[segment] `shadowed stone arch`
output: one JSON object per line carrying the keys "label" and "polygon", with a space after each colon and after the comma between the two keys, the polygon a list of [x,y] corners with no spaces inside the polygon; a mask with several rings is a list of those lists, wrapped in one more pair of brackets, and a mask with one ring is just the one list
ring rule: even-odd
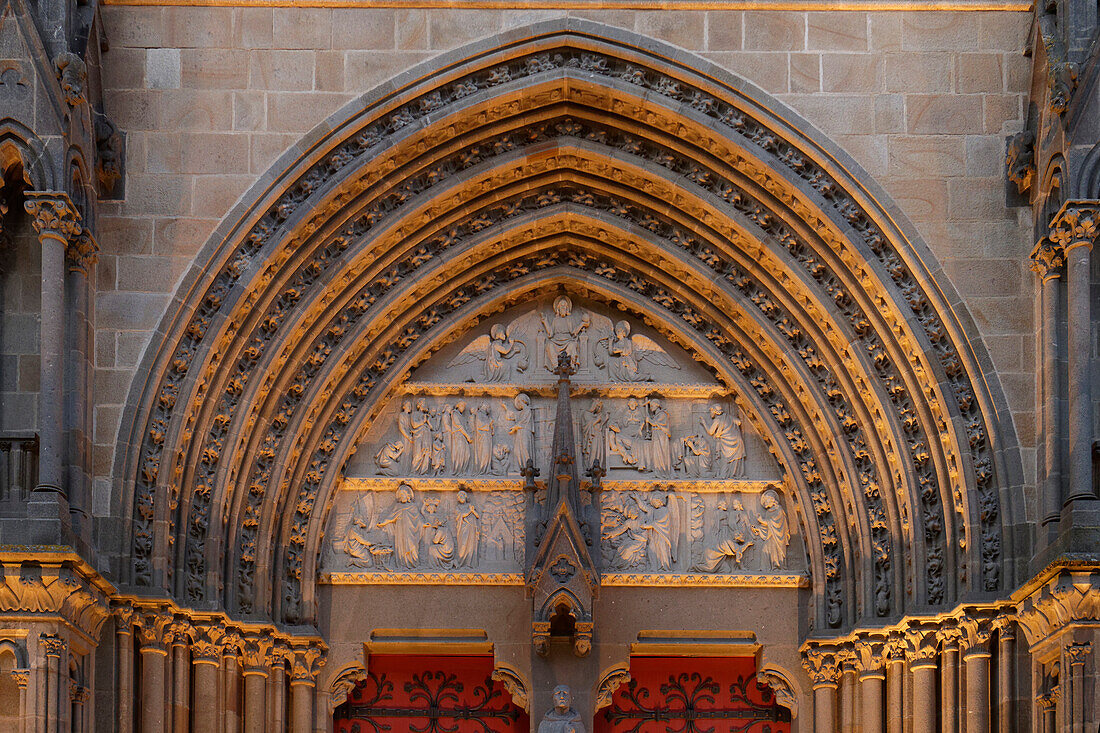
{"label": "shadowed stone arch", "polygon": [[536,288],[564,288],[625,307],[693,352],[738,392],[794,484],[811,556],[815,628],[833,628],[996,594],[1019,579],[1005,558],[1027,554],[1004,546],[1024,537],[1019,456],[1004,397],[965,308],[905,219],[859,168],[796,115],[750,85],[696,58],[619,30],[568,18],[542,23],[452,52],[412,70],[340,111],[284,156],[216,231],[182,285],[142,363],[149,380],[133,386],[116,456],[118,516],[134,519],[122,531],[122,576],[136,586],[163,587],[186,603],[295,623],[313,618],[316,560],[336,478],[365,426],[404,373],[512,298]]}

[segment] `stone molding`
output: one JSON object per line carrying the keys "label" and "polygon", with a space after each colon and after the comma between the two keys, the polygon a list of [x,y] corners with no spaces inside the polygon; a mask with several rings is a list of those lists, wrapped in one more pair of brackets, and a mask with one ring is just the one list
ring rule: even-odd
{"label": "stone molding", "polygon": [[100,630],[109,614],[108,599],[113,588],[74,553],[37,553],[25,551],[9,552],[0,551],[0,615],[54,615],[65,619],[90,639],[98,639]]}
{"label": "stone molding", "polygon": [[49,238],[58,240],[67,246],[70,240],[77,236],[82,230],[80,214],[66,193],[57,191],[32,191],[26,193],[24,207],[28,214],[33,217],[32,226],[39,238]]}
{"label": "stone molding", "polygon": [[1058,634],[1080,625],[1089,626],[1100,626],[1100,565],[1090,566],[1052,566],[1019,592],[1015,616],[1032,650]]}
{"label": "stone molding", "polygon": [[[497,664],[491,674],[491,679],[500,682],[511,697],[512,703],[530,714],[530,696],[529,685],[519,671],[509,665],[503,664]],[[596,709],[600,709],[600,692],[603,688],[604,681],[597,688],[597,696]],[[604,680],[608,679],[605,674]]]}
{"label": "stone molding", "polygon": [[[895,239],[882,231],[875,215],[847,194],[829,172],[831,163],[816,162],[753,116],[762,112],[733,109],[724,99],[731,96],[687,75],[682,69],[641,69],[614,55],[570,50],[562,59],[541,53],[508,59],[410,99],[399,94],[383,115],[363,125],[353,139],[336,146],[265,210],[247,218],[253,227],[226,240],[240,247],[215,267],[205,293],[181,319],[185,333],[162,354],[173,372],[150,395],[148,421],[136,430],[147,437],[133,465],[139,486],[135,504],[134,580],[143,585],[164,585],[197,602],[222,601],[205,596],[219,591],[207,585],[206,554],[215,558],[228,540],[219,536],[207,542],[205,518],[213,515],[212,503],[220,500],[222,488],[205,478],[228,474],[219,463],[229,453],[249,410],[240,406],[240,395],[266,388],[248,384],[247,372],[265,378],[256,365],[266,358],[267,342],[235,342],[212,331],[216,324],[235,322],[221,308],[242,298],[254,304],[270,296],[262,292],[275,270],[249,266],[262,252],[306,250],[306,242],[322,253],[300,270],[313,275],[276,298],[291,313],[300,301],[329,305],[337,295],[309,293],[309,287],[352,243],[342,232],[329,239],[325,222],[346,199],[347,190],[360,184],[347,178],[367,158],[378,161],[379,169],[393,170],[416,146],[384,149],[384,145],[420,136],[431,147],[454,134],[416,124],[425,114],[440,119],[455,106],[469,104],[489,88],[530,78],[532,84],[556,75],[576,81],[579,95],[590,78],[603,77],[606,88],[638,89],[676,104],[712,126],[725,125],[727,137],[700,138],[697,143],[704,148],[741,145],[737,167],[759,174],[754,183],[780,199],[842,254],[848,265],[870,262],[890,275],[866,286],[881,289],[888,313],[867,314],[861,321],[843,284],[847,274],[836,275],[814,254],[820,243],[783,239],[809,277],[821,277],[808,300],[855,317],[855,330],[868,336],[858,360],[871,359],[875,373],[892,374],[894,360],[908,366],[908,355],[917,354],[920,374],[895,376],[882,393],[898,396],[887,412],[897,418],[900,451],[904,459],[913,527],[927,528],[931,539],[920,556],[929,562],[918,591],[935,605],[953,597],[955,580],[967,568],[967,582],[991,591],[1001,587],[1001,524],[989,430],[978,407],[994,397],[976,394],[967,374],[974,355],[957,339],[961,326],[941,321],[934,289],[927,289],[927,276],[910,268],[915,258],[894,248]],[[231,459],[248,478],[243,515],[228,526],[241,528],[229,565],[239,576],[226,584],[231,606],[243,613],[272,613],[289,620],[309,619],[313,577],[306,542],[323,532],[323,512],[313,512],[313,506],[323,506],[335,473],[332,467],[359,425],[366,419],[358,407],[376,398],[375,389],[397,377],[391,369],[440,320],[440,313],[427,308],[388,344],[383,343],[363,359],[364,376],[347,395],[332,395],[330,387],[307,380],[293,392],[293,408],[284,421],[278,412],[271,432],[238,442],[249,447]],[[842,607],[841,580],[848,564],[838,549],[837,525],[831,518],[832,506],[844,501],[834,475],[860,476],[855,505],[867,515],[860,525],[871,535],[876,593],[868,615],[886,616],[901,609],[896,590],[904,585],[891,568],[899,567],[889,527],[900,519],[888,515],[889,503],[881,501],[894,470],[881,470],[874,458],[879,447],[867,443],[878,431],[870,430],[847,444],[839,456],[819,463],[805,446],[819,437],[803,428],[787,403],[760,396],[761,402],[781,425],[810,490],[811,518],[818,518],[824,555],[814,573],[823,582],[827,625],[838,626],[856,614],[852,606]],[[215,375],[213,392],[229,409],[203,407],[204,415],[172,416],[183,384],[209,383],[202,377],[186,375],[192,363],[205,364],[213,354],[234,364],[241,353],[245,377],[233,374]],[[151,530],[158,518],[166,523],[172,536],[183,536],[174,524],[176,502],[191,508],[178,513],[189,522],[202,522],[201,537],[186,549],[185,577],[154,577],[152,559],[163,557],[170,569],[176,558],[167,556],[168,537]],[[353,237],[374,236],[397,217],[390,215],[435,184],[417,179],[404,182],[365,213]],[[256,541],[261,519],[275,500],[266,493],[269,486],[300,492],[285,498],[295,517],[286,537]],[[183,424],[192,424],[197,419],[193,461],[178,453],[186,481],[158,481],[178,467],[161,464],[161,456],[174,455]],[[978,541],[967,543],[968,555],[953,556],[958,545],[944,530],[943,513],[954,509],[961,519],[949,526],[966,526],[966,516],[979,516]],[[922,424],[923,406],[951,427],[965,425],[966,438],[946,446],[927,439]],[[939,493],[941,471],[961,457],[967,483],[978,490],[960,492],[958,503]],[[696,326],[717,347],[730,337],[699,311],[681,311],[669,308],[669,324],[679,319]],[[838,414],[827,419],[860,432],[866,406],[845,400],[845,389],[835,390]],[[942,381],[949,402],[925,405],[922,389],[909,396],[905,383],[923,384]],[[745,380],[758,383],[757,392],[777,393],[776,386],[746,358]],[[819,354],[811,353],[784,380],[801,370],[803,375],[829,370]],[[784,218],[762,205],[755,213],[752,226],[764,231]],[[714,258],[708,246],[673,264],[684,271]],[[681,173],[702,190],[713,178],[712,172],[700,168]],[[335,330],[356,334],[337,322],[318,344],[323,355],[339,350],[330,336]],[[804,333],[809,326],[778,315],[772,328]],[[411,261],[426,256],[414,247],[413,257],[393,269],[399,279],[421,267]],[[323,414],[334,418],[307,437],[294,432]],[[762,305],[761,318],[780,307],[750,283]],[[257,548],[288,547],[283,558],[257,558]],[[243,295],[242,272],[261,272],[251,293]],[[256,567],[277,567],[280,577],[255,578]],[[278,606],[285,597],[305,597],[305,608]],[[638,120],[650,116],[660,125],[657,110],[638,105]],[[502,119],[507,112],[493,107],[484,119]],[[899,346],[893,342],[893,330],[914,342]],[[412,221],[393,230],[397,237],[412,232]],[[980,513],[964,505],[972,495],[982,504]],[[364,294],[377,299],[393,286],[385,286]],[[803,337],[782,336],[787,351]],[[693,142],[698,134],[693,126],[681,133]],[[284,321],[282,316],[268,323],[276,332]],[[471,286],[455,293],[469,302]],[[166,494],[157,496],[157,485],[169,485]],[[380,331],[382,319],[370,328],[374,337]],[[535,95],[517,104],[536,104]],[[628,116],[636,109],[625,106],[620,111]],[[183,486],[196,489],[182,496]],[[910,399],[923,401],[916,410]],[[950,416],[964,414],[961,423]],[[883,318],[893,327],[879,325]]]}

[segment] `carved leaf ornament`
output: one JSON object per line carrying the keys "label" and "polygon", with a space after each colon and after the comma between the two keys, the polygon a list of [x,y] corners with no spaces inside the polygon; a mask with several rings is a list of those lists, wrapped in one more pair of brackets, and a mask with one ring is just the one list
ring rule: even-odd
{"label": "carved leaf ornament", "polygon": [[[771,130],[763,108],[680,67],[654,67],[629,49],[548,29],[559,50],[531,52],[523,46],[473,59],[464,75],[431,91],[402,90],[356,121],[283,192],[258,204],[216,251],[210,273],[177,315],[158,351],[159,380],[140,399],[140,447],[128,460],[135,485],[132,582],[166,587],[188,604],[212,600],[219,591],[208,570],[229,549],[225,603],[243,613],[269,613],[289,622],[311,618],[318,552],[335,479],[364,425],[407,370],[474,325],[481,314],[533,289],[566,285],[630,308],[747,394],[747,412],[796,478],[806,536],[820,537],[811,551],[820,625],[837,627],[858,617],[896,614],[907,602],[899,591],[916,580],[915,597],[932,606],[947,603],[965,588],[999,589],[1002,522],[990,432],[982,416],[997,395],[976,392],[970,381],[974,345],[958,346],[962,327],[941,317],[945,308],[900,234],[880,229],[880,217],[850,194],[808,142]],[[867,556],[875,573],[872,598],[846,598],[844,577]],[[499,124],[519,115],[530,121],[503,133]],[[261,578],[256,566],[275,568]]]}

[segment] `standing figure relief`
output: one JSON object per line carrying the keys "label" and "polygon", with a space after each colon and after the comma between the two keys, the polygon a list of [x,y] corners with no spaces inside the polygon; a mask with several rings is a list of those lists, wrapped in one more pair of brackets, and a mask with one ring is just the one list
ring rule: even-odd
{"label": "standing figure relief", "polygon": [[560,296],[555,299],[551,313],[540,313],[540,327],[546,339],[544,350],[544,365],[551,373],[557,364],[559,354],[563,351],[570,357],[574,370],[580,369],[582,345],[587,346],[587,330],[591,324],[591,316],[586,310],[580,309],[578,313],[573,313],[573,303],[568,296]]}

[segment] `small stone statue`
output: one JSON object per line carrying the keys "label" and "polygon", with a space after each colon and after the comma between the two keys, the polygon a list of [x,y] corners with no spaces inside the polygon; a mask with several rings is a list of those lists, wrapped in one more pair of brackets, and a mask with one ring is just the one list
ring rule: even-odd
{"label": "small stone statue", "polygon": [[587,733],[584,725],[578,713],[572,706],[572,696],[570,688],[565,685],[558,685],[553,692],[553,699],[554,707],[547,711],[539,725],[536,733]]}

